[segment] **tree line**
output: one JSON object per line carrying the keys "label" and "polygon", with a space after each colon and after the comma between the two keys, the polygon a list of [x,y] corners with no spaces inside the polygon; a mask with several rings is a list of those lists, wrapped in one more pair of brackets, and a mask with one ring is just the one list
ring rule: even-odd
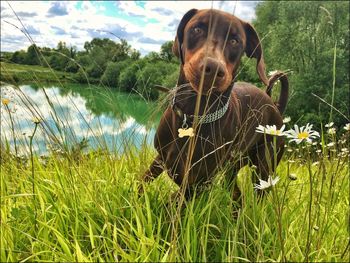
{"label": "tree line", "polygon": [[[286,113],[295,121],[315,123],[333,121],[340,126],[348,122],[349,108],[349,2],[335,1],[331,2],[325,1],[311,2],[268,1],[259,3],[256,8],[256,19],[252,22],[262,40],[264,56],[268,72],[276,69],[289,71],[290,87],[290,97]],[[94,38],[90,42],[86,42],[82,51],[78,51],[75,47],[69,47],[63,42],[59,42],[56,48],[39,47],[32,45],[25,51],[16,51],[9,58],[13,63],[49,66],[57,70],[74,73],[78,82],[100,83],[127,92],[136,92],[147,98],[154,99],[158,97],[158,91],[152,87],[156,84],[172,87],[177,83],[179,60],[171,53],[172,41],[165,42],[161,47],[160,52],[152,52],[141,58],[140,53],[129,45],[125,39],[115,42],[107,38]],[[261,86],[260,82],[255,71],[255,61],[244,58],[238,79],[254,83]]]}
{"label": "tree line", "polygon": [[115,42],[108,38],[95,38],[90,41],[85,42],[83,51],[78,51],[76,47],[72,46],[68,47],[66,43],[61,41],[58,43],[56,48],[40,47],[34,44],[28,47],[27,51],[17,51],[9,56],[9,60],[14,63],[32,65],[39,65],[52,68],[59,71],[74,73],[75,80],[80,83],[98,83],[127,92],[136,92],[150,99],[154,99],[158,97],[158,91],[152,88],[156,84],[172,87],[176,84],[178,64],[177,58],[171,53],[172,41],[165,42],[161,47],[160,52],[151,52],[141,59],[140,52],[134,49],[123,38],[119,42]]}

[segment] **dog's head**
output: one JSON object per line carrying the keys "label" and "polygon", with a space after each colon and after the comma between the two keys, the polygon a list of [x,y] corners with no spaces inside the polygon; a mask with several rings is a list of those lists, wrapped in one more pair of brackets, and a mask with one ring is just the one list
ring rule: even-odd
{"label": "dog's head", "polygon": [[249,24],[228,13],[217,10],[209,9],[202,10],[190,9],[183,17],[178,27],[173,49],[174,54],[181,59],[182,64],[185,77],[190,82],[192,87],[198,92],[206,94],[211,90],[213,91],[224,92],[230,85],[237,73],[240,61],[244,53],[251,58],[253,57],[257,59],[257,73],[264,84],[267,85],[268,81],[265,72],[265,68],[260,40],[254,28]]}

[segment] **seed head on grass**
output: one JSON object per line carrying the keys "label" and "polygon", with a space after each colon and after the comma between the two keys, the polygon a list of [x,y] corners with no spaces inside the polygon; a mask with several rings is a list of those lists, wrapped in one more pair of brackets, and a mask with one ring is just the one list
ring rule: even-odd
{"label": "seed head on grass", "polygon": [[336,128],[329,128],[327,131],[328,134],[332,135],[336,134]]}
{"label": "seed head on grass", "polygon": [[255,184],[254,188],[260,190],[264,190],[269,189],[269,188],[274,186],[275,185],[276,185],[280,178],[278,176],[275,178],[274,179],[270,176],[269,176],[267,181],[265,181],[261,179],[259,179],[259,184]]}
{"label": "seed head on grass", "polygon": [[273,126],[268,125],[264,126],[260,125],[256,128],[256,132],[259,133],[261,133],[276,136],[284,136],[284,132],[283,132],[285,128],[285,125],[284,125],[279,129],[276,128],[276,125],[271,125]]}
{"label": "seed head on grass", "polygon": [[288,175],[289,179],[295,181],[293,180],[297,180],[297,175],[295,173],[291,173]]}
{"label": "seed head on grass", "polygon": [[298,144],[299,144],[304,141],[307,141],[308,143],[312,143],[312,140],[318,138],[316,137],[320,137],[319,133],[316,131],[312,130],[312,124],[308,124],[305,126],[303,126],[299,128],[297,125],[294,125],[294,129],[289,130],[284,133],[287,137],[291,139],[290,142],[294,141]]}
{"label": "seed head on grass", "polygon": [[336,144],[333,142],[328,143],[326,146],[328,147],[332,147]]}
{"label": "seed head on grass", "polygon": [[33,117],[35,118],[32,118],[32,122],[37,125],[40,124],[41,120],[41,119],[37,117]]}

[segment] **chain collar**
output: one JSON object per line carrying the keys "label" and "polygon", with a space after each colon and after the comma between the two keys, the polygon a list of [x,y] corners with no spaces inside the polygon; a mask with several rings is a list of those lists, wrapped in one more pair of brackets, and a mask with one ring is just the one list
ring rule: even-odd
{"label": "chain collar", "polygon": [[[229,104],[230,100],[230,92],[227,101],[223,107],[212,113],[207,114],[203,115],[189,115],[185,114],[182,110],[175,105],[176,93],[176,91],[172,100],[172,108],[175,112],[180,118],[183,118],[183,125],[181,126],[188,126],[187,121],[190,117],[192,119],[197,118],[199,124],[205,124],[214,122],[218,120],[224,116],[228,109]],[[176,87],[178,89],[179,89],[183,87],[191,87],[190,83],[186,83]]]}

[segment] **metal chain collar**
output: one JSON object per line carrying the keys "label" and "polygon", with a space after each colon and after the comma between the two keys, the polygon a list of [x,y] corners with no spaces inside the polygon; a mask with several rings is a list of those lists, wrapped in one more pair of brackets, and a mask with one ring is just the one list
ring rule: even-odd
{"label": "metal chain collar", "polygon": [[[190,116],[190,118],[194,118],[197,117],[200,124],[205,124],[214,122],[218,120],[223,117],[228,109],[230,98],[228,98],[226,103],[223,107],[216,111],[215,112],[203,115],[189,115],[183,114],[184,118],[184,121],[183,126],[187,125],[187,120]],[[179,88],[186,86],[190,86],[189,82],[176,87]],[[174,106],[175,102],[176,93],[175,93],[172,104],[173,104]]]}

